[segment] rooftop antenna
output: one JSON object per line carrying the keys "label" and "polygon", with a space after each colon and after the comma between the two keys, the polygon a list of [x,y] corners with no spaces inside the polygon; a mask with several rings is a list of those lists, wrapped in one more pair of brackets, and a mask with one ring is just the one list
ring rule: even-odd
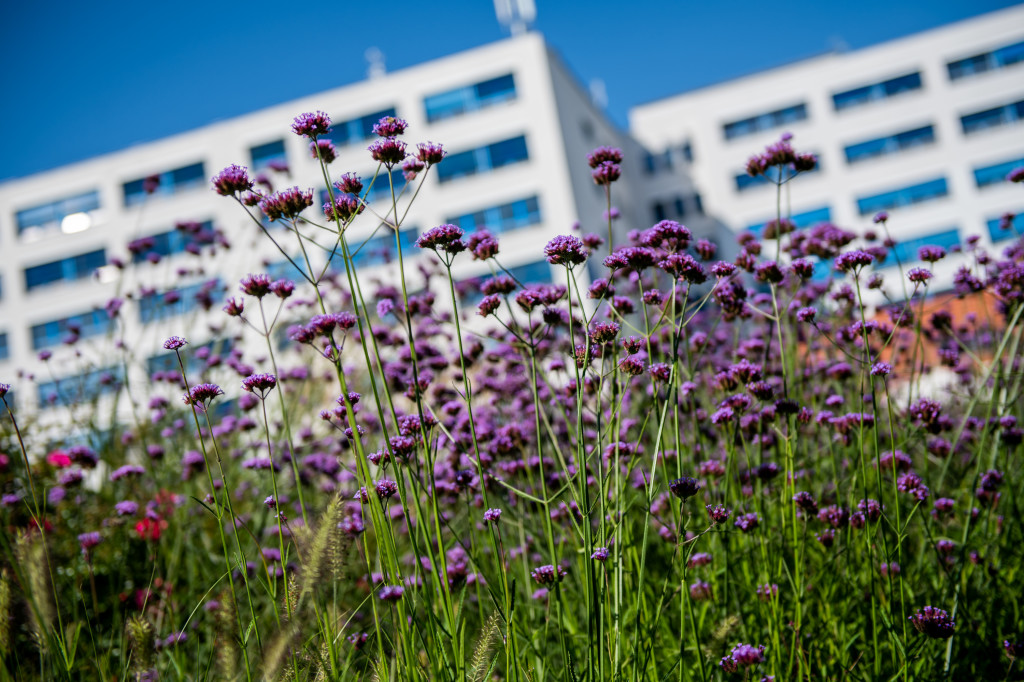
{"label": "rooftop antenna", "polygon": [[525,33],[536,18],[536,8],[533,0],[494,0],[495,11],[500,24],[509,31],[510,35],[515,36]]}
{"label": "rooftop antenna", "polygon": [[386,74],[385,57],[383,52],[378,48],[374,46],[367,49],[364,53],[364,57],[367,62],[367,79],[376,79],[382,77]]}

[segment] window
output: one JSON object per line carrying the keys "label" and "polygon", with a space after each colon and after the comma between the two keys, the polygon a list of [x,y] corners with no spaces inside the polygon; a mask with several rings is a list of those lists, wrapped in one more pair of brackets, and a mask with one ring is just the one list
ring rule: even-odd
{"label": "window", "polygon": [[844,151],[848,163],[853,164],[873,158],[897,153],[911,148],[934,143],[935,135],[933,126],[929,125],[911,130],[851,145],[845,147]]}
{"label": "window", "polygon": [[96,269],[106,264],[106,257],[104,248],[94,251],[31,267],[25,269],[26,292],[35,288],[63,281],[69,282],[90,277]]}
{"label": "window", "polygon": [[[1024,235],[1024,214],[1013,214],[1012,220],[1006,221],[1001,217],[994,218],[987,221],[987,226],[989,237],[993,243],[1009,239],[1017,239]],[[1008,228],[1004,230],[1004,224]]]}
{"label": "window", "polygon": [[[390,228],[382,227],[374,234],[364,240],[354,239],[350,240],[349,247],[353,265],[357,268],[372,267],[397,261],[398,257],[394,232]],[[404,259],[420,255],[421,251],[415,244],[418,237],[418,228],[402,228],[399,232],[399,239]],[[336,272],[343,272],[345,267],[340,247],[332,258],[331,269]]]}
{"label": "window", "polygon": [[925,246],[939,246],[949,250],[959,245],[960,241],[958,229],[954,228],[945,231],[897,243],[892,250],[893,259],[885,261],[887,265],[893,266],[899,263],[904,265],[918,261],[918,250]]}
{"label": "window", "polygon": [[[234,343],[231,338],[221,338],[197,346],[189,345],[179,351],[187,369],[190,369],[190,362],[199,363],[201,367],[211,358],[222,358],[230,353]],[[159,372],[169,372],[180,377],[180,369],[177,356],[174,352],[163,351],[147,358],[146,366],[149,377]]]}
{"label": "window", "polygon": [[52,381],[38,383],[39,407],[46,407],[50,405],[59,404],[69,405],[91,401],[104,394],[117,392],[121,385],[122,371],[118,366],[93,370],[79,375],[66,377]]}
{"label": "window", "polygon": [[1024,41],[1008,45],[990,52],[979,54],[948,63],[947,66],[950,79],[955,80],[1010,66],[1024,61]]}
{"label": "window", "polygon": [[453,117],[515,99],[516,95],[514,79],[511,73],[499,77],[429,96],[424,99],[427,121],[431,123]]}
{"label": "window", "polygon": [[287,159],[284,140],[277,140],[249,148],[252,164],[252,171],[257,172],[265,170],[273,164],[287,166]]}
{"label": "window", "polygon": [[[213,222],[208,220],[200,223],[200,229],[194,234],[181,229],[173,229],[136,240],[129,244],[129,248],[133,253],[133,262],[138,263],[147,260],[151,253],[164,257],[184,252],[197,247],[205,241],[205,236],[213,236]],[[204,238],[196,238],[197,235],[204,235]]]}
{"label": "window", "polygon": [[[830,207],[827,206],[802,212],[788,217],[794,224],[799,229],[810,227],[817,224],[830,221],[831,217]],[[759,236],[769,221],[759,223],[748,226],[747,230]]]}
{"label": "window", "polygon": [[21,210],[16,213],[17,228],[19,235],[30,230],[41,230],[61,227],[65,217],[75,214],[82,213],[87,214],[100,208],[99,192],[97,190],[75,195],[44,204]]}
{"label": "window", "polygon": [[10,351],[9,346],[8,337],[7,333],[0,333],[0,361],[8,359],[10,355]]}
{"label": "window", "polygon": [[667,149],[662,152],[655,154],[649,152],[645,154],[644,165],[645,174],[654,175],[672,170],[674,166],[671,149]]}
{"label": "window", "polygon": [[80,338],[89,338],[107,333],[111,326],[111,321],[104,310],[95,310],[36,325],[31,328],[33,349],[37,350],[62,343],[69,335],[76,335]]}
{"label": "window", "polygon": [[525,136],[519,136],[488,145],[450,155],[442,163],[437,166],[438,180],[442,183],[461,177],[473,175],[527,160],[528,154]]}
{"label": "window", "polygon": [[340,147],[352,144],[357,144],[363,141],[374,137],[373,128],[381,118],[398,116],[395,106],[346,120],[332,122],[332,130],[327,136],[335,145]]}
{"label": "window", "polygon": [[969,135],[986,129],[1008,125],[1024,120],[1024,101],[1017,102],[970,114],[961,117],[961,122],[964,134]]}
{"label": "window", "polygon": [[861,215],[872,214],[880,211],[924,202],[946,196],[948,192],[946,178],[939,178],[930,181],[875,195],[864,197],[857,200],[858,211]]}
{"label": "window", "polygon": [[541,260],[509,268],[508,271],[514,278],[524,285],[547,283],[552,283],[551,267],[545,260]]}
{"label": "window", "polygon": [[989,166],[974,169],[974,176],[976,184],[979,188],[982,188],[1002,183],[1006,180],[1007,175],[1013,170],[1024,165],[1024,157],[1012,160],[1003,162]]}
{"label": "window", "polygon": [[[266,266],[265,273],[273,280],[285,279],[297,282],[303,281],[306,275],[288,260],[280,260]],[[301,255],[295,254],[291,256],[295,264],[303,267],[304,261]]]}
{"label": "window", "polygon": [[723,128],[726,139],[732,139],[783,126],[795,122],[804,120],[808,117],[806,104],[802,103],[796,105],[766,113],[745,119],[724,124]]}
{"label": "window", "polygon": [[500,233],[539,223],[541,219],[538,197],[532,196],[527,198],[453,217],[448,218],[447,222],[459,226],[467,234],[480,229],[485,229],[493,233]]}
{"label": "window", "polygon": [[835,110],[840,111],[891,97],[902,93],[920,89],[922,85],[922,81],[920,71],[877,83],[837,93],[832,96]]}
{"label": "window", "polygon": [[684,160],[688,162],[693,162],[694,158],[693,150],[691,142],[687,141],[680,147],[680,151]]}
{"label": "window", "polygon": [[169,290],[162,294],[151,293],[139,298],[139,310],[140,322],[144,324],[171,317],[183,315],[193,311],[200,307],[207,311],[213,305],[212,294],[221,289],[219,280],[212,280],[176,289]]}
{"label": "window", "polygon": [[207,183],[203,162],[194,164],[127,182],[123,184],[124,200],[126,206],[141,203],[147,195],[146,190],[149,180],[158,182],[152,194],[166,196],[190,189],[203,186]]}
{"label": "window", "polygon": [[652,204],[652,217],[654,222],[659,222],[663,220],[666,220],[668,215],[665,204],[659,201]]}

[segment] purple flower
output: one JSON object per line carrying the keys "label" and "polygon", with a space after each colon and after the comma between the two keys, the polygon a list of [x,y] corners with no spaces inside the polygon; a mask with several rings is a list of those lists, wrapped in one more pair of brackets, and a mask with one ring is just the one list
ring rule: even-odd
{"label": "purple flower", "polygon": [[884,362],[877,362],[872,365],[870,372],[871,376],[885,376],[891,374],[893,368],[891,364]]}
{"label": "purple flower", "polygon": [[321,111],[303,113],[295,118],[292,127],[293,132],[298,135],[308,137],[315,140],[317,136],[329,133],[331,130],[331,121],[328,115]]}
{"label": "purple flower", "polygon": [[561,566],[545,565],[537,568],[531,571],[531,575],[538,584],[544,585],[548,585],[560,582],[567,575],[565,570]]}
{"label": "purple flower", "polygon": [[177,336],[173,336],[164,341],[163,348],[166,350],[176,350],[184,346],[188,343],[186,340],[181,337]]}
{"label": "purple flower", "polygon": [[885,211],[880,211],[873,217],[873,221],[875,224],[884,223],[888,220],[889,214]]}
{"label": "purple flower", "polygon": [[102,543],[102,537],[100,533],[95,531],[79,534],[78,538],[82,551],[86,553],[91,549]]}
{"label": "purple flower", "polygon": [[267,373],[255,373],[242,380],[242,389],[250,393],[258,393],[261,398],[265,398],[266,394],[276,386],[277,380],[275,375]]}
{"label": "purple flower", "polygon": [[582,240],[572,235],[559,235],[550,240],[544,250],[548,262],[554,265],[564,265],[570,269],[577,265],[586,261],[588,255]]}
{"label": "purple flower", "polygon": [[300,190],[296,186],[277,193],[272,194],[262,199],[259,203],[259,207],[271,222],[282,218],[289,219],[297,217],[303,210],[313,205],[313,190]]}
{"label": "purple flower", "polygon": [[433,250],[438,253],[443,252],[454,255],[465,250],[466,245],[462,240],[464,233],[462,229],[452,224],[443,224],[428,230],[422,234],[415,244],[420,248]]}
{"label": "purple flower", "polygon": [[360,178],[353,173],[347,173],[342,175],[340,179],[334,183],[334,187],[344,193],[352,194],[357,196],[361,194],[364,186]]}
{"label": "purple flower", "polygon": [[922,246],[918,251],[918,256],[920,260],[933,263],[945,258],[947,254],[945,249],[939,246],[928,245],[926,246]]}
{"label": "purple flower", "polygon": [[232,297],[228,299],[222,310],[230,316],[237,317],[241,316],[244,310],[244,300],[240,299],[236,299]]}
{"label": "purple flower", "polygon": [[487,523],[492,523],[496,524],[500,519],[502,512],[502,510],[498,508],[492,508],[485,511],[483,515],[484,521]]}
{"label": "purple flower", "polygon": [[368,148],[371,153],[372,158],[390,168],[401,163],[406,158],[406,143],[395,138],[385,137],[373,141]]}
{"label": "purple flower", "polygon": [[348,194],[339,194],[334,197],[334,202],[325,202],[322,207],[325,217],[329,220],[339,220],[342,222],[347,222],[364,210],[365,206],[360,200],[353,196]]}
{"label": "purple flower", "polygon": [[428,142],[417,144],[417,158],[429,167],[438,163],[445,157],[447,153],[441,144],[436,144],[428,141]]}
{"label": "purple flower", "polygon": [[762,645],[755,647],[751,645],[741,643],[733,647],[729,655],[721,659],[719,665],[724,672],[730,673],[737,672],[742,668],[747,668],[758,664],[764,661],[764,657],[765,647]]}
{"label": "purple flower", "polygon": [[337,154],[334,144],[328,139],[321,139],[310,142],[310,146],[311,154],[313,159],[321,159],[324,163],[329,164],[336,160]]}
{"label": "purple flower", "polygon": [[379,598],[384,601],[396,602],[404,595],[404,589],[402,586],[392,585],[386,585],[379,590],[378,595]]}
{"label": "purple flower", "polygon": [[1013,169],[1006,177],[1006,181],[1014,183],[1020,183],[1024,182],[1024,166]]}
{"label": "purple flower", "polygon": [[711,506],[713,505],[706,505],[705,508],[712,523],[713,524],[717,524],[726,521],[731,513],[730,510],[721,505]]}
{"label": "purple flower", "polygon": [[738,528],[745,533],[748,533],[754,529],[759,525],[760,518],[758,514],[754,512],[741,515],[734,521],[734,526]]}
{"label": "purple flower", "polygon": [[597,185],[608,185],[617,180],[621,175],[621,168],[618,164],[608,161],[604,161],[594,168],[591,173],[594,181]]}
{"label": "purple flower", "polygon": [[247,168],[233,164],[224,169],[212,178],[212,183],[216,192],[223,196],[232,196],[238,193],[251,189],[253,185],[253,181],[249,178]]}
{"label": "purple flower", "polygon": [[933,274],[929,270],[922,268],[912,268],[907,272],[907,276],[910,282],[917,284],[922,284],[933,278]]}
{"label": "purple flower", "polygon": [[497,239],[489,232],[485,230],[479,230],[471,234],[467,242],[467,247],[473,254],[474,260],[487,260],[496,256],[498,252],[499,246]]}
{"label": "purple flower", "polygon": [[258,298],[262,298],[270,292],[271,279],[266,274],[247,274],[241,279],[240,286],[240,290],[246,294]]}
{"label": "purple flower", "polygon": [[616,164],[620,164],[623,159],[623,153],[621,149],[607,146],[602,146],[595,149],[587,155],[587,160],[590,168],[595,169],[603,163],[608,162]]}
{"label": "purple flower", "polygon": [[375,491],[380,499],[388,499],[393,496],[398,492],[398,487],[396,482],[388,479],[384,479],[375,483]]}
{"label": "purple flower", "polygon": [[604,547],[596,547],[594,551],[591,556],[591,559],[598,561],[604,562],[608,558],[609,554],[608,548]]}
{"label": "purple flower", "polygon": [[372,132],[379,137],[388,138],[400,136],[407,130],[408,123],[403,119],[392,116],[382,117],[372,128]]}
{"label": "purple flower", "polygon": [[939,639],[947,639],[954,634],[955,622],[950,619],[948,613],[944,610],[925,605],[909,618],[915,629],[919,632],[929,637]]}
{"label": "purple flower", "polygon": [[109,476],[110,481],[116,481],[124,477],[131,475],[141,475],[145,474],[145,469],[138,465],[132,465],[124,465],[113,471]]}
{"label": "purple flower", "polygon": [[125,500],[115,504],[115,510],[119,516],[132,516],[136,514],[138,509],[138,505],[135,501]]}
{"label": "purple flower", "polygon": [[670,481],[669,488],[672,494],[679,498],[684,500],[695,495],[701,488],[700,484],[696,479],[689,477],[682,477]]}
{"label": "purple flower", "polygon": [[202,407],[219,395],[224,393],[220,387],[214,384],[204,383],[192,387],[188,393],[183,396],[183,401],[188,405]]}
{"label": "purple flower", "polygon": [[294,291],[296,285],[292,281],[284,279],[280,279],[273,282],[270,286],[270,291],[281,299],[286,299],[290,297]]}
{"label": "purple flower", "polygon": [[689,586],[689,592],[692,599],[696,601],[705,601],[713,598],[713,593],[710,584],[702,580],[698,580]]}
{"label": "purple flower", "polygon": [[874,256],[862,250],[852,250],[844,253],[838,256],[834,262],[836,269],[843,272],[853,271],[855,272],[871,264],[874,260]]}
{"label": "purple flower", "polygon": [[809,323],[814,323],[818,310],[813,307],[803,307],[797,313],[797,318],[800,322]]}

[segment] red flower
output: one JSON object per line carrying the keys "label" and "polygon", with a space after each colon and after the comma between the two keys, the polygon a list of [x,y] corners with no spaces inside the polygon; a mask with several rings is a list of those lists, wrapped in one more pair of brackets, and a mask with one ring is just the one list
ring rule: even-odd
{"label": "red flower", "polygon": [[70,456],[60,450],[55,450],[47,455],[46,459],[49,464],[57,468],[64,468],[70,466],[71,462]]}
{"label": "red flower", "polygon": [[141,539],[154,541],[159,539],[163,529],[167,528],[167,523],[164,519],[154,520],[147,517],[141,520],[135,525],[135,529]]}

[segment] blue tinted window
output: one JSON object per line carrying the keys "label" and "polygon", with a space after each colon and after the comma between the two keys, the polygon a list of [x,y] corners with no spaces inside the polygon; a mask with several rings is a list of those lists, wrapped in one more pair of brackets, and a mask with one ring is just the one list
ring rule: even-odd
{"label": "blue tinted window", "polygon": [[[779,177],[780,170],[778,166],[772,166],[763,175],[753,176],[753,177],[746,173],[738,174],[734,176],[734,180],[737,191],[741,192],[753,187],[764,186],[773,186]],[[782,169],[782,179],[787,180],[795,177],[796,173],[790,168]],[[811,171],[804,171],[801,175],[818,172],[821,168],[820,157],[819,161]]]}
{"label": "blue tinted window", "polygon": [[287,159],[284,140],[275,141],[252,147],[250,151],[253,172],[259,172],[267,168],[271,163],[278,162],[287,165]]}
{"label": "blue tinted window", "polygon": [[104,334],[111,328],[111,321],[104,310],[95,310],[35,325],[31,329],[33,349],[37,350],[62,343],[70,334],[76,334],[81,338],[87,338]]}
{"label": "blue tinted window", "polygon": [[837,93],[833,95],[834,108],[838,111],[866,104],[870,102],[884,99],[905,92],[916,90],[922,88],[922,81],[920,72],[916,72],[903,76]]}
{"label": "blue tinted window", "polygon": [[918,146],[930,144],[935,141],[934,126],[927,126],[856,144],[845,147],[844,151],[848,162],[852,164],[875,157],[892,154]]}
{"label": "blue tinted window", "polygon": [[955,80],[998,69],[1013,65],[1024,61],[1024,40],[989,52],[974,55],[947,64],[950,80]]}
{"label": "blue tinted window", "polygon": [[[190,244],[200,243],[184,230],[174,229],[152,235],[144,239],[152,240],[152,245],[133,254],[133,262],[139,263],[145,260],[149,254],[155,254],[164,257],[184,252],[188,249]],[[213,232],[213,221],[205,221],[201,223],[200,234]]]}
{"label": "blue tinted window", "polygon": [[534,196],[524,199],[448,218],[447,222],[458,226],[468,233],[481,229],[485,229],[493,233],[499,233],[539,223],[541,219],[538,198]]}
{"label": "blue tinted window", "polygon": [[[806,211],[790,216],[790,219],[798,229],[809,227],[821,223],[831,221],[831,214],[830,207],[826,206],[819,208]],[[748,226],[747,230],[755,234],[760,235],[763,229],[769,221],[765,221],[760,223]]]}
{"label": "blue tinted window", "polygon": [[485,146],[449,155],[437,168],[439,182],[446,182],[459,177],[472,175],[527,160],[528,152],[525,136],[519,136]]}
{"label": "blue tinted window", "polygon": [[112,393],[120,389],[122,382],[122,370],[118,367],[108,367],[94,370],[78,375],[38,383],[38,402],[40,407],[57,404],[68,405],[91,401],[103,394]]}
{"label": "blue tinted window", "polygon": [[[206,182],[204,164],[201,162],[157,174],[153,177],[160,179],[153,195],[170,195],[194,188],[204,186]],[[128,206],[142,202],[146,196],[145,187],[147,178],[140,178],[123,184],[124,200],[126,206]]]}
{"label": "blue tinted window", "polygon": [[202,307],[207,310],[212,302],[211,295],[220,288],[219,281],[213,280],[167,291],[162,294],[149,294],[139,299],[139,314],[141,323],[145,324],[155,321],[186,314]]}
{"label": "blue tinted window", "polygon": [[[348,241],[353,265],[358,268],[390,263],[398,260],[398,255],[394,231],[382,226],[374,235],[362,240],[357,239]],[[414,227],[399,230],[399,239],[404,259],[420,255],[420,249],[414,245],[418,237],[418,230]],[[335,271],[344,271],[343,257],[339,249],[332,259],[331,269]]]}
{"label": "blue tinted window", "polygon": [[977,186],[981,188],[1001,183],[1006,181],[1006,176],[1013,170],[1024,165],[1024,158],[1016,159],[980,168],[974,169],[974,176]]}
{"label": "blue tinted window", "polygon": [[425,98],[424,103],[428,122],[433,122],[449,118],[514,99],[516,95],[514,79],[511,73],[502,76],[440,93]]}
{"label": "blue tinted window", "polygon": [[8,335],[5,333],[0,333],[0,360],[5,360],[9,358],[10,353],[9,348]]}
{"label": "blue tinted window", "polygon": [[394,106],[351,119],[332,122],[332,130],[327,136],[335,145],[340,146],[359,143],[374,137],[373,127],[381,118],[398,116]]}
{"label": "blue tinted window", "polygon": [[970,114],[961,117],[961,122],[964,133],[968,135],[990,128],[1013,124],[1024,119],[1024,101],[1020,101]]}
{"label": "blue tinted window", "polygon": [[[1004,221],[1002,217],[993,218],[987,221],[987,228],[990,240],[994,242],[1010,239],[1016,239],[1024,236],[1024,214],[1015,214],[1010,221]],[[1004,222],[1008,223],[1008,229],[1003,229]]]}
{"label": "blue tinted window", "polygon": [[738,121],[724,123],[723,128],[726,139],[733,139],[758,132],[775,128],[791,123],[803,120],[808,117],[806,104],[802,103]]}
{"label": "blue tinted window", "polygon": [[946,196],[948,192],[947,183],[945,177],[887,192],[861,198],[856,201],[860,215],[872,214],[880,211],[923,202]]}
{"label": "blue tinted window", "polygon": [[918,261],[918,252],[921,247],[928,246],[940,246],[948,250],[960,244],[959,231],[954,228],[949,230],[897,243],[892,250],[892,258],[886,260],[886,265],[892,266],[897,265],[897,261],[904,265]]}
{"label": "blue tinted window", "polygon": [[90,277],[96,269],[106,264],[105,249],[101,249],[25,269],[26,290],[62,281],[73,281]]}
{"label": "blue tinted window", "polygon": [[50,228],[59,226],[65,216],[76,213],[86,213],[96,210],[100,207],[99,191],[90,191],[26,209],[21,210],[16,213],[16,221],[19,234],[33,228]]}
{"label": "blue tinted window", "polygon": [[[201,365],[212,356],[225,356],[230,353],[234,343],[231,338],[221,338],[197,346],[189,345],[178,351],[187,370],[191,370],[190,364],[195,363]],[[158,372],[171,372],[178,374],[180,370],[177,353],[171,351],[163,351],[147,358],[146,364],[147,373],[151,376]]]}

